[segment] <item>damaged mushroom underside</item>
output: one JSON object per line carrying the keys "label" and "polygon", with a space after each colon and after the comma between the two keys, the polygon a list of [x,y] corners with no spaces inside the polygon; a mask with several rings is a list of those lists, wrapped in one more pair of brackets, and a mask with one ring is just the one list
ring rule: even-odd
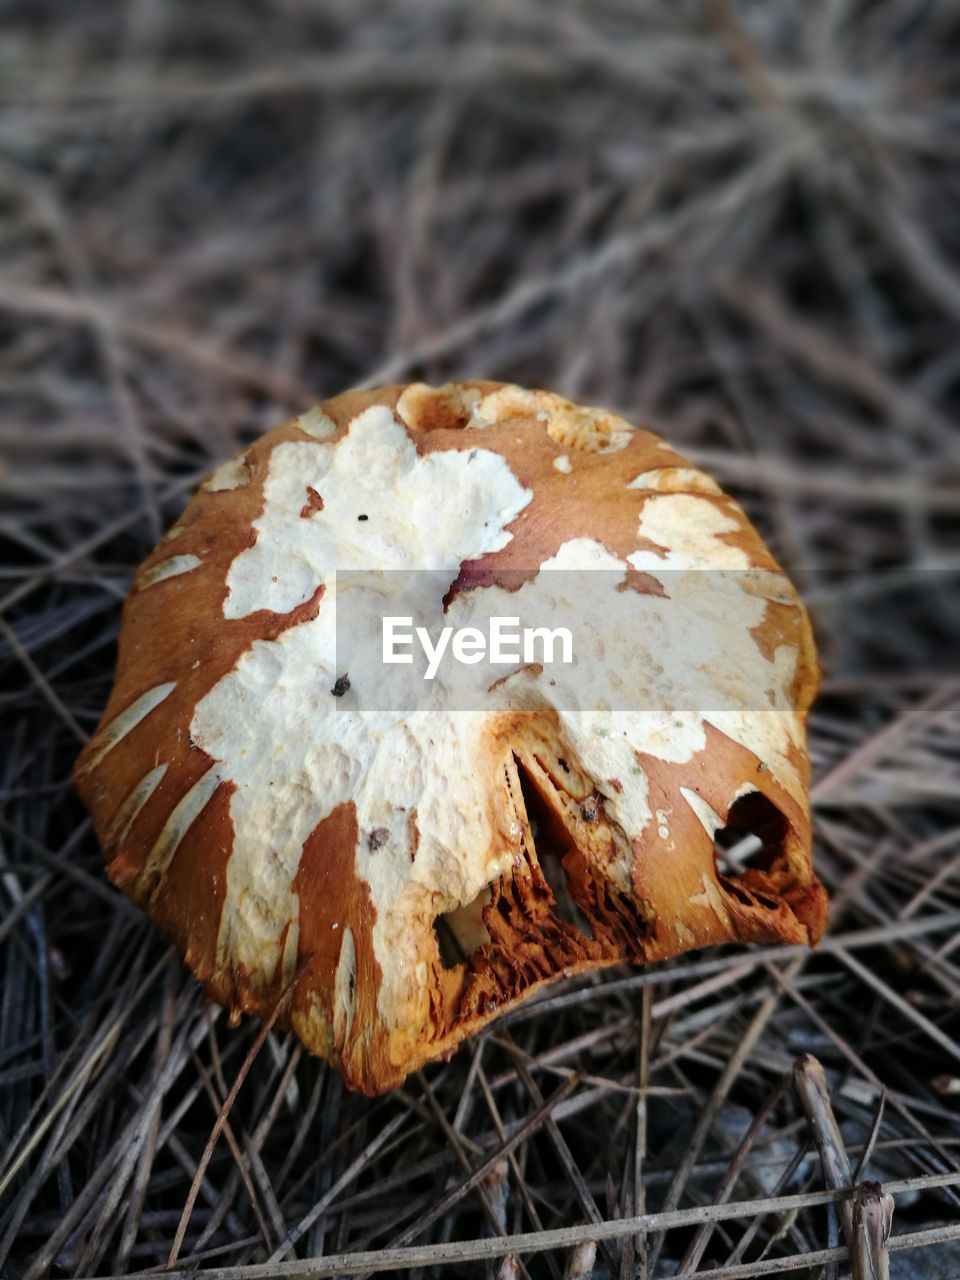
{"label": "damaged mushroom underside", "polygon": [[[811,869],[803,722],[818,678],[807,616],[738,506],[654,435],[541,392],[477,383],[350,393],[271,433],[215,473],[139,572],[126,604],[115,688],[100,727],[78,762],[77,783],[93,814],[111,875],[173,937],[210,994],[235,1012],[269,1014],[282,996],[283,1015],[309,1049],[336,1063],[352,1087],[379,1093],[456,1045],[547,980],[619,962],[664,959],[695,947],[736,941],[815,942],[823,929],[827,900]],[[763,709],[723,715],[613,715],[599,731],[556,705],[542,671],[518,671],[480,713],[378,717],[363,709],[363,673],[337,665],[332,640],[333,569],[356,566],[359,548],[387,569],[412,562],[441,570],[466,619],[473,599],[496,593],[498,574],[520,571],[528,595],[549,567],[612,566],[622,579],[601,612],[607,629],[594,656],[635,639],[634,609],[668,650],[673,604],[655,582],[659,566],[706,563],[764,574],[737,594],[724,679],[758,691]],[[756,836],[748,862],[738,863],[727,848],[738,831]]]}
{"label": "damaged mushroom underside", "polygon": [[[512,867],[483,889],[474,901],[444,914],[437,924],[449,934],[439,942],[451,962],[435,971],[438,1055],[461,1039],[463,1032],[519,1000],[535,986],[558,976],[623,962],[646,962],[672,957],[682,950],[741,939],[757,942],[807,943],[820,937],[827,907],[821,887],[796,871],[795,840],[781,811],[761,790],[748,794],[730,806],[720,832],[752,839],[757,848],[744,865],[722,867],[723,850],[709,825],[690,808],[675,815],[674,838],[684,841],[683,871],[658,874],[640,839],[630,843],[605,814],[604,800],[545,736],[531,747],[516,735],[503,769],[506,802],[516,817],[519,845]],[[633,867],[630,883],[618,885],[612,868],[623,863],[624,844]],[[709,733],[704,762],[720,749],[719,737]],[[723,795],[724,784],[717,778],[703,793]],[[659,761],[643,761],[654,779]],[[778,797],[789,812],[789,798]]]}

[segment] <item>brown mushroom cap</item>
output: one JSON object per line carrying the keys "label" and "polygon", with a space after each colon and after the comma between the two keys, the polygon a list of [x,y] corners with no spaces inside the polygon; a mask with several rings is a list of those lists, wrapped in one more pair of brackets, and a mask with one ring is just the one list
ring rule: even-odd
{"label": "brown mushroom cap", "polygon": [[[728,942],[817,942],[825,923],[826,895],[811,870],[805,718],[819,678],[809,620],[793,589],[736,503],[654,434],[548,393],[477,381],[433,389],[421,384],[340,395],[274,431],[216,470],[138,572],[125,604],[115,685],[100,726],[78,760],[75,777],[103,847],[109,875],[177,942],[192,970],[230,1011],[266,1014],[286,991],[285,1017],[309,1050],[338,1065],[349,1085],[372,1094],[390,1088],[553,978],[621,962],[663,959],[695,947]],[[602,603],[571,604],[599,618],[581,674],[627,653],[662,696],[654,706],[609,710],[561,705],[560,682],[530,665],[487,687],[473,711],[374,712],[334,655],[335,570],[433,569],[437,605],[470,617],[474,602],[508,592],[515,604],[543,590],[545,568],[608,569],[615,585]],[[721,608],[712,602],[699,621],[721,658],[696,669],[717,710],[686,710],[672,641],[689,621],[670,570],[733,570]],[[714,840],[718,828],[755,832],[762,847],[751,865],[724,869]],[[691,608],[708,588],[692,586]]]}

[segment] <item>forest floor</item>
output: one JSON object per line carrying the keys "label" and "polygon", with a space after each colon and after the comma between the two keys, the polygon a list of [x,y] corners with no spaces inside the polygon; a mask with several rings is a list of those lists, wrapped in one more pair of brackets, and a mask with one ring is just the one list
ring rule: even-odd
{"label": "forest floor", "polygon": [[[828,1174],[880,1182],[894,1204],[888,1263],[894,1280],[960,1276],[960,667],[960,340],[960,5],[944,2],[738,4],[724,0],[531,0],[464,7],[455,0],[254,2],[8,3],[0,54],[0,1275],[15,1280],[167,1271],[242,1280],[388,1272],[421,1276],[843,1276],[868,1264],[848,1258],[844,1192]],[[384,1099],[360,1098],[288,1036],[228,1025],[141,913],[111,887],[69,773],[109,694],[122,601],[133,571],[209,469],[268,427],[349,386],[484,376],[546,387],[653,425],[738,497],[806,596],[826,675],[810,724],[816,866],[832,897],[829,932],[817,951],[734,948],[563,982]]]}

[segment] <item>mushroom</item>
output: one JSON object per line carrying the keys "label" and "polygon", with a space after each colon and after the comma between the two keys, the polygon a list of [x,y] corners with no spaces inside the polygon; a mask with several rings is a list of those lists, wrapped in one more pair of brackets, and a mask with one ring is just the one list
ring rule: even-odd
{"label": "mushroom", "polygon": [[[549,393],[482,381],[432,387],[421,384],[342,394],[270,433],[213,473],[135,576],[124,610],[115,683],[101,723],[76,764],[75,782],[92,815],[110,876],[179,946],[189,967],[232,1015],[280,1013],[310,1051],[337,1065],[349,1086],[373,1094],[387,1090],[556,978],[620,963],[660,960],[694,948],[729,942],[816,943],[825,925],[826,896],[811,868],[805,719],[820,676],[805,608],[738,505],[653,432]],[[378,707],[363,655],[336,646],[335,613],[363,588],[335,574],[355,570],[429,570],[426,605],[442,617],[476,621],[481,605],[523,612],[531,602],[589,621],[586,648],[571,669],[523,662],[501,679],[477,683],[469,710],[452,705],[445,676],[432,687],[430,711]],[[591,680],[618,669],[620,704],[588,697]],[[566,569],[596,582],[596,591],[580,597],[549,569]],[[710,660],[684,657],[698,636]]]}

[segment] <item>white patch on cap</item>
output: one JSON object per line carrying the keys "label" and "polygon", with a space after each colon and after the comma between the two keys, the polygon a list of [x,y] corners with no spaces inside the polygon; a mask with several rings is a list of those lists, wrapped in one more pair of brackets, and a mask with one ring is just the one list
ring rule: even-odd
{"label": "white patch on cap", "polygon": [[540,566],[540,573],[548,573],[560,571],[621,571],[626,566],[599,541],[582,537],[568,540],[561,544],[554,556],[547,559]]}
{"label": "white patch on cap", "polygon": [[605,409],[579,405],[550,392],[526,389],[515,385],[506,385],[484,397],[474,408],[472,426],[485,427],[520,417],[532,418],[544,425],[550,438],[560,446],[579,451],[609,453],[625,448],[636,435],[636,429],[621,417]]}
{"label": "white patch on cap", "polygon": [[784,572],[758,568],[754,568],[740,575],[743,590],[770,602],[795,606],[798,598],[796,591]]}
{"label": "white patch on cap", "polygon": [[750,558],[745,550],[721,541],[719,535],[738,532],[744,526],[709,498],[692,494],[656,493],[644,501],[639,520],[638,535],[667,549],[666,558],[649,550],[638,550],[627,558],[635,568],[654,574],[665,569],[742,570],[750,567]]}
{"label": "white patch on cap", "polygon": [[609,435],[605,444],[601,445],[598,451],[604,454],[618,452],[627,447],[636,433],[636,429],[631,426],[626,429],[614,430]]}
{"label": "white patch on cap", "polygon": [[[450,901],[437,903],[437,913],[473,899],[487,882],[487,852],[495,841],[488,798],[499,779],[475,775],[486,718],[482,713],[445,711],[440,687],[435,710],[364,713],[330,694],[335,674],[335,611],[322,609],[317,618],[285,631],[276,641],[261,641],[197,706],[190,734],[203,749],[225,762],[220,768],[237,783],[230,805],[236,840],[228,865],[218,947],[218,964],[241,965],[267,985],[278,964],[278,941],[286,924],[298,920],[299,902],[292,888],[306,839],[337,805],[354,801],[360,834],[353,864],[357,875],[368,884],[375,915],[374,948],[383,973],[381,1012],[388,1018],[404,1017],[415,994],[411,985],[421,943],[410,929],[410,912],[441,884]],[[411,861],[408,818],[415,806],[419,838],[415,861]],[[373,851],[361,833],[386,828],[388,838]],[[272,651],[278,660],[266,663],[262,651]]]}
{"label": "white patch on cap", "polygon": [[145,877],[162,876],[166,871],[182,839],[211,798],[225,775],[215,766],[211,766],[184,795],[172,811],[149,853],[142,873]]}
{"label": "white patch on cap", "polygon": [[[666,558],[645,552],[629,556],[662,584],[665,595],[623,590],[626,564],[593,539],[571,539],[544,565],[537,577],[512,593],[492,586],[454,599],[447,613],[448,624],[473,626],[486,633],[491,615],[518,616],[520,626],[573,627],[574,663],[550,667],[550,680],[505,683],[495,694],[509,705],[556,709],[580,769],[593,778],[632,777],[639,754],[679,765],[706,749],[706,724],[711,724],[770,764],[778,778],[802,803],[802,785],[790,756],[792,745],[802,746],[804,732],[793,710],[792,689],[798,655],[791,645],[778,646],[771,663],[756,644],[752,631],[763,623],[767,597],[757,589],[753,571],[712,567],[743,563],[744,553],[717,540],[714,533],[731,531],[732,519],[705,500],[684,497],[675,514],[692,520],[694,533],[680,529]],[[611,797],[608,806],[629,836],[638,834],[648,813],[645,785]],[[666,533],[658,519],[651,526],[659,539]],[[556,569],[581,571],[570,575],[549,572]]]}
{"label": "white patch on cap", "polygon": [[340,954],[335,974],[333,998],[333,1030],[335,1043],[340,1049],[347,1042],[353,1022],[356,1008],[356,955],[354,938],[351,928],[347,927],[343,931]]}
{"label": "white patch on cap", "polygon": [[[763,623],[767,599],[796,604],[796,597],[785,575],[755,569],[746,550],[721,540],[720,535],[742,530],[745,522],[704,495],[657,493],[644,501],[637,533],[667,549],[665,556],[643,549],[628,555],[631,565],[659,581],[672,602],[673,646],[686,637],[680,619],[688,609],[710,628],[697,638],[717,647],[709,677],[712,691],[697,703],[703,707],[703,719],[769,764],[778,780],[800,804],[805,790],[790,752],[804,748],[804,729],[793,709],[792,685],[798,661],[794,646],[778,645],[771,663],[760,652],[752,631]],[[768,694],[768,708],[760,704]]]}
{"label": "white patch on cap", "polygon": [[666,763],[685,763],[706,748],[706,736],[702,713],[698,710],[682,709],[673,711],[665,710],[640,711],[636,713],[635,736],[639,737],[641,744],[636,750]]}
{"label": "white patch on cap", "polygon": [[96,768],[108,753],[175,689],[175,681],[160,684],[144,692],[113,719],[110,723],[99,730],[92,741],[96,746],[88,755],[78,774],[84,775]]}
{"label": "white patch on cap", "polygon": [[199,567],[202,562],[196,555],[186,554],[172,557],[154,564],[148,569],[138,574],[134,582],[134,588],[139,591],[144,590],[170,578],[190,572]]}
{"label": "white patch on cap", "polygon": [[708,475],[694,468],[665,466],[654,470],[650,470],[639,474],[627,485],[627,489],[645,491],[696,492],[719,496],[723,493],[718,486]]}
{"label": "white patch on cap", "polygon": [[555,469],[565,474],[569,474],[572,470],[572,465],[568,455],[562,455],[555,458],[552,464]]}
{"label": "white patch on cap", "polygon": [[297,418],[297,426],[304,433],[316,439],[323,440],[331,438],[336,432],[336,424],[318,407],[314,407]]}
{"label": "white patch on cap", "polygon": [[730,929],[731,923],[725,899],[721,890],[713,878],[703,873],[700,878],[701,890],[698,894],[691,896],[689,900],[691,904],[707,907],[713,911],[725,928]]}
{"label": "white patch on cap", "polygon": [[208,492],[216,492],[234,490],[245,486],[249,483],[251,476],[249,466],[243,456],[237,456],[226,461],[216,468],[201,488]]}
{"label": "white patch on cap", "polygon": [[[229,592],[223,608],[226,618],[239,618],[261,609],[287,613],[310,598],[321,583],[331,589],[336,569],[446,569],[458,572],[462,559],[501,549],[513,536],[505,528],[531,499],[500,455],[484,449],[436,452],[422,457],[388,408],[377,404],[354,418],[347,435],[334,446],[284,442],[273,450],[264,491],[264,511],[254,524],[258,541],[235,558],[226,577]],[[299,518],[310,486],[323,492],[324,507],[307,522]]]}
{"label": "white patch on cap", "polygon": [[697,791],[681,786],[679,790],[684,799],[699,821],[708,835],[712,840],[718,830],[724,826],[724,820]]}
{"label": "white patch on cap", "polygon": [[299,919],[292,919],[286,934],[281,963],[281,984],[285,990],[292,982],[296,975],[299,946]]}
{"label": "white patch on cap", "polygon": [[122,843],[139,814],[156,789],[167,770],[167,764],[163,763],[150,770],[134,787],[120,806],[104,833],[104,847],[111,851]]}
{"label": "white patch on cap", "polygon": [[[450,885],[451,906],[474,897],[483,886],[484,854],[493,839],[488,813],[489,780],[472,776],[483,716],[444,714],[442,686],[438,684],[438,709],[408,714],[363,713],[363,675],[351,670],[352,689],[344,699],[330,694],[336,679],[336,599],[345,590],[368,596],[379,617],[383,601],[369,586],[369,575],[351,585],[343,569],[443,569],[442,579],[424,574],[424,582],[441,597],[465,561],[502,548],[512,536],[506,527],[531,499],[500,454],[477,448],[418,455],[406,432],[383,405],[360,413],[338,444],[283,443],[271,455],[257,543],[234,560],[228,575],[227,617],[239,617],[262,608],[288,612],[324,584],[324,602],[316,618],[288,629],[276,641],[258,641],[196,706],[191,739],[221,763],[221,773],[237,784],[230,803],[236,839],[228,868],[218,947],[219,962],[240,965],[267,984],[279,960],[277,948],[284,926],[298,919],[299,902],[292,888],[306,838],[337,805],[353,800],[361,832],[385,827],[389,838],[373,852],[361,838],[356,856],[357,873],[368,882],[376,913],[375,946],[384,974],[384,1008],[408,994],[417,948],[397,898],[404,883],[419,898],[422,886]],[[322,483],[325,507],[307,522],[299,517],[308,486]],[[415,863],[411,863],[407,821],[415,806],[420,839]],[[465,846],[477,850],[477,860],[463,859]]]}

